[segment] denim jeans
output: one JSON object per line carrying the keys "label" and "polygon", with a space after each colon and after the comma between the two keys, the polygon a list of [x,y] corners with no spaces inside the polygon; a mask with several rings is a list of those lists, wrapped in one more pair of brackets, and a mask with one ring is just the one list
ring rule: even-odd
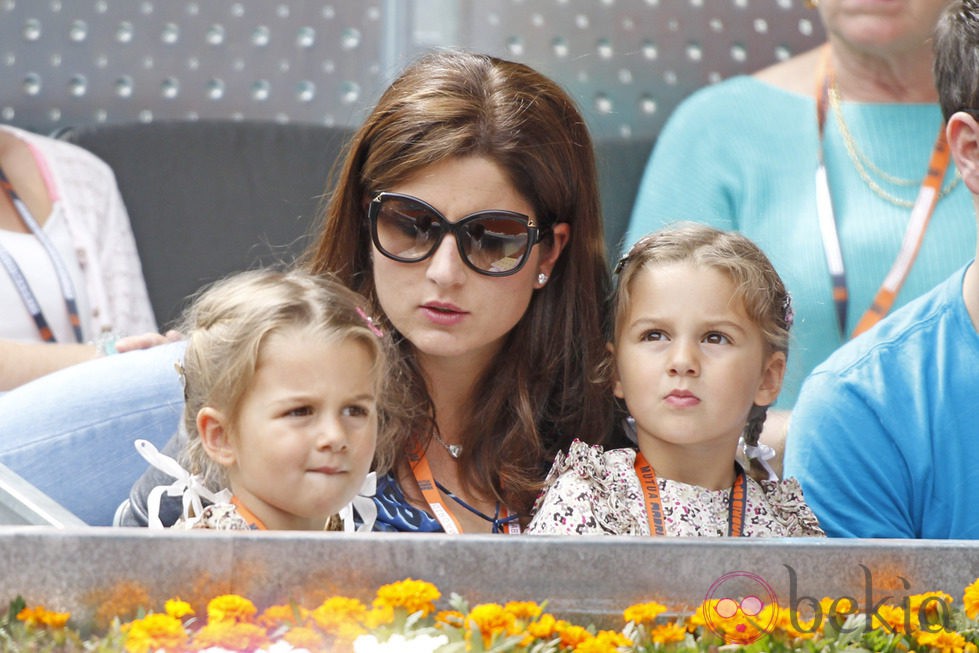
{"label": "denim jeans", "polygon": [[102,358],[55,372],[0,396],[0,461],[90,525],[111,525],[116,507],[128,497],[131,486],[148,467],[132,443],[138,438],[147,439],[160,448],[176,433],[183,407],[183,391],[174,364],[182,359],[185,343],[180,342]]}

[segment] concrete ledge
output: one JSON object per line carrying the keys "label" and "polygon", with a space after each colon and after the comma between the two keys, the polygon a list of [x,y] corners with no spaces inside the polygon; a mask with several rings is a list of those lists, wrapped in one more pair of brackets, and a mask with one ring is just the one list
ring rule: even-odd
{"label": "concrete ledge", "polygon": [[0,601],[8,601],[20,593],[29,603],[72,612],[80,618],[106,601],[119,587],[140,588],[158,610],[168,597],[203,600],[228,591],[246,596],[261,606],[294,600],[308,606],[335,594],[370,600],[379,585],[409,577],[435,582],[445,597],[456,591],[472,603],[512,600],[549,600],[549,610],[561,616],[599,623],[618,619],[622,609],[633,602],[655,600],[681,610],[699,605],[718,580],[737,571],[768,583],[781,605],[825,597],[851,597],[861,609],[888,596],[897,605],[908,595],[942,589],[961,603],[963,589],[979,577],[979,543],[959,541],[833,540],[747,540],[727,539],[462,536],[393,534],[179,532],[100,528],[60,530],[29,526],[0,528]]}

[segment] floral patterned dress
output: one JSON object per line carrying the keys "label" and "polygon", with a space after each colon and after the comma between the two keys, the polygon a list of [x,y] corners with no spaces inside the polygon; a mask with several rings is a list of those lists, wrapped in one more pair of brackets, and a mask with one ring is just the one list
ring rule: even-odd
{"label": "floral patterned dress", "polygon": [[[613,534],[649,536],[650,531],[641,484],[634,470],[636,451],[632,449],[616,449],[605,452],[601,446],[575,441],[566,454],[559,454],[545,481],[545,486],[534,507],[534,516],[526,532],[533,534]],[[783,537],[824,536],[816,517],[805,503],[801,488],[795,480],[758,481],[748,476],[744,534],[748,537]],[[713,490],[665,479],[657,479],[662,503],[666,534],[672,536],[727,536],[730,490]]]}

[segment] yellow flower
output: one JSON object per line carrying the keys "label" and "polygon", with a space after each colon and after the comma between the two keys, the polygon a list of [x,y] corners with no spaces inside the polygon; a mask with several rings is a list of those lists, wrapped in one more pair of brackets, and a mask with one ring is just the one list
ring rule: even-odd
{"label": "yellow flower", "polygon": [[374,606],[389,606],[393,608],[403,608],[410,614],[420,611],[424,617],[435,610],[435,602],[441,597],[441,593],[433,584],[408,578],[402,581],[382,586],[378,590],[374,602]]}
{"label": "yellow flower", "polygon": [[377,628],[381,626],[392,624],[395,619],[394,607],[387,605],[375,606],[365,614],[363,621],[364,625],[371,629]]}
{"label": "yellow flower", "polygon": [[773,609],[777,610],[774,622],[774,629],[785,634],[791,639],[811,639],[821,632],[827,617],[821,616],[817,623],[814,615],[807,618],[788,608],[770,605],[765,608],[760,619],[763,624],[768,622],[768,610]]}
{"label": "yellow flower", "polygon": [[348,624],[358,624],[367,614],[367,607],[360,600],[344,597],[331,597],[325,601],[310,614],[314,623],[325,632],[334,634],[339,632],[341,628]]}
{"label": "yellow flower", "polygon": [[601,631],[594,636],[580,643],[573,649],[574,653],[617,653],[619,647],[631,645],[631,641],[620,633],[609,631]]}
{"label": "yellow flower", "polygon": [[126,624],[123,628],[125,635],[124,647],[128,653],[147,653],[160,650],[170,651],[181,650],[186,644],[188,640],[188,635],[179,619],[167,614],[150,614],[143,618]]}
{"label": "yellow flower", "polygon": [[743,612],[738,611],[736,615],[727,619],[715,620],[714,625],[723,631],[722,636],[726,643],[748,644],[755,641],[765,634],[762,630],[758,628],[759,623],[752,618],[747,617]]}
{"label": "yellow flower", "polygon": [[666,607],[656,602],[648,602],[629,606],[622,614],[626,622],[634,622],[637,624],[653,622],[660,614],[666,611]]}
{"label": "yellow flower", "polygon": [[889,632],[899,633],[903,634],[906,630],[905,625],[906,614],[903,608],[886,604],[880,606],[872,617],[872,627],[875,629],[882,628]]}
{"label": "yellow flower", "polygon": [[183,617],[193,615],[194,611],[190,604],[177,598],[166,600],[164,607],[166,614],[176,619],[182,619]]}
{"label": "yellow flower", "polygon": [[269,644],[266,630],[256,624],[229,619],[210,621],[206,626],[196,633],[192,643],[195,648],[204,649],[211,647],[222,648],[235,651],[253,651]]}
{"label": "yellow flower", "polygon": [[[532,638],[547,640],[554,637],[557,621],[553,615],[546,613],[536,620],[527,625],[526,630],[527,634]],[[524,646],[529,646],[529,644],[524,644]]]}
{"label": "yellow flower", "polygon": [[295,648],[303,648],[312,651],[328,650],[326,641],[321,633],[311,628],[299,626],[290,629],[284,634],[282,639]]}
{"label": "yellow flower", "polygon": [[920,631],[916,634],[916,640],[920,645],[928,647],[941,653],[964,653],[967,643],[965,639],[961,634],[944,630],[940,630],[936,632]]}
{"label": "yellow flower", "polygon": [[537,618],[542,612],[540,605],[534,602],[525,601],[521,602],[512,601],[505,604],[504,610],[512,615],[517,619],[529,620]]}
{"label": "yellow flower", "polygon": [[502,634],[513,634],[516,618],[498,604],[490,603],[477,605],[471,609],[466,619],[467,624],[471,624],[480,631],[485,648],[489,648],[496,637]]}
{"label": "yellow flower", "polygon": [[694,632],[699,628],[709,628],[709,622],[707,618],[707,614],[713,614],[719,599],[710,599],[702,602],[695,612],[688,618],[688,632]]}
{"label": "yellow flower", "polygon": [[294,626],[298,626],[304,623],[309,615],[309,611],[301,606],[291,605],[274,605],[266,608],[258,618],[257,623],[267,628],[272,628],[283,625]]}
{"label": "yellow flower", "polygon": [[563,620],[559,620],[555,625],[555,632],[560,638],[561,645],[572,650],[579,646],[583,643],[593,638],[593,635],[584,628],[567,622]]}
{"label": "yellow flower", "polygon": [[70,612],[53,612],[40,606],[33,608],[23,608],[16,616],[17,619],[23,622],[30,627],[35,627],[39,626],[57,629],[63,628],[67,623],[70,618]]}
{"label": "yellow flower", "polygon": [[972,584],[965,588],[964,593],[963,601],[965,609],[966,615],[969,619],[975,619],[979,612],[979,579],[977,579]]}
{"label": "yellow flower", "polygon": [[682,625],[672,622],[667,624],[661,624],[654,627],[650,632],[650,636],[653,642],[657,644],[663,644],[678,643],[684,641],[686,634],[686,630]]}
{"label": "yellow flower", "polygon": [[208,623],[223,622],[227,621],[247,623],[251,622],[258,609],[250,600],[235,594],[228,594],[216,597],[209,602],[207,607]]}

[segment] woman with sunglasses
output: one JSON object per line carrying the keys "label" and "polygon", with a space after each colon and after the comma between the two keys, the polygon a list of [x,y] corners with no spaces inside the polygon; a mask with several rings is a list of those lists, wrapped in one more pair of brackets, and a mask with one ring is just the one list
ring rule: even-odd
{"label": "woman with sunglasses", "polygon": [[[586,126],[570,97],[556,84],[526,66],[476,54],[446,51],[432,54],[409,66],[385,93],[353,139],[340,169],[319,238],[302,263],[314,271],[329,271],[371,300],[379,323],[394,332],[402,357],[390,384],[400,408],[383,415],[377,453],[379,526],[390,530],[517,533],[528,520],[530,508],[553,454],[579,436],[599,443],[612,431],[612,396],[591,374],[604,352],[603,322],[609,286],[592,145]],[[137,483],[123,523],[139,523],[149,489],[172,480],[148,475]],[[135,394],[119,412],[140,410],[138,370],[130,370],[127,381]],[[115,452],[130,448],[136,427],[115,433]],[[175,402],[170,385],[156,403]],[[125,367],[129,354],[104,361]],[[166,356],[137,352],[157,364]]]}

